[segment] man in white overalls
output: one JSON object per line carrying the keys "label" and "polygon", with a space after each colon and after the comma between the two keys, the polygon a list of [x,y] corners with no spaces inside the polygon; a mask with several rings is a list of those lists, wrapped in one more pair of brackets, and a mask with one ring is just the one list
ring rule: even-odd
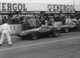
{"label": "man in white overalls", "polygon": [[1,34],[2,32],[0,41],[0,45],[1,47],[4,39],[5,34],[6,36],[10,47],[12,45],[10,33],[11,33],[11,30],[9,24],[8,25],[7,21],[6,19],[4,23],[1,27]]}

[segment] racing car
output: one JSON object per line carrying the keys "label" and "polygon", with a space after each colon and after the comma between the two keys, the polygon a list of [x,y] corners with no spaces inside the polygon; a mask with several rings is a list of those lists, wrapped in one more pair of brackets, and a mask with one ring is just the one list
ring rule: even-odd
{"label": "racing car", "polygon": [[61,30],[62,31],[66,33],[72,30],[77,29],[75,30],[80,31],[80,23],[73,22],[68,24],[62,25],[60,26]]}
{"label": "racing car", "polygon": [[35,28],[23,31],[18,34],[19,37],[26,38],[28,36],[32,39],[34,40],[38,38],[40,36],[44,36],[44,35],[48,36],[46,35],[51,35],[55,37],[58,37],[60,33],[59,32],[59,28],[55,28],[52,26],[48,26],[42,25],[41,27],[37,28]]}

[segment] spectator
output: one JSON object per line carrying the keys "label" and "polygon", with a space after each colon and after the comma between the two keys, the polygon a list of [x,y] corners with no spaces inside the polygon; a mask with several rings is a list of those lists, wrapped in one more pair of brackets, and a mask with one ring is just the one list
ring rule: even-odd
{"label": "spectator", "polygon": [[33,27],[32,17],[28,17],[27,22],[29,30],[30,28],[31,30],[34,26]]}
{"label": "spectator", "polygon": [[41,23],[40,19],[38,18],[40,17],[36,17],[36,27],[40,27]]}

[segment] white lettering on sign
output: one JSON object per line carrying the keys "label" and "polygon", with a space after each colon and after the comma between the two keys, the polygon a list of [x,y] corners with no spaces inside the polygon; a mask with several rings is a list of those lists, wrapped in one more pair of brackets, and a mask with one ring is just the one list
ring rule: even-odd
{"label": "white lettering on sign", "polygon": [[27,11],[27,7],[26,9],[25,4],[24,4],[18,3],[20,4],[12,3],[14,4],[10,3],[1,3],[2,11]]}

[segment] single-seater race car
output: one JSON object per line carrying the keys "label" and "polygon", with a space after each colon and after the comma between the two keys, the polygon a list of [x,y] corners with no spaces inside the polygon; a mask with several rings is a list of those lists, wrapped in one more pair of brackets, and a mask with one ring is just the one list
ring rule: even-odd
{"label": "single-seater race car", "polygon": [[61,30],[65,32],[66,33],[72,30],[77,29],[75,30],[80,31],[80,23],[73,22],[68,24],[62,25],[60,26]]}
{"label": "single-seater race car", "polygon": [[42,25],[41,27],[37,28],[35,28],[23,31],[22,32],[18,34],[18,36],[24,38],[28,36],[32,39],[34,40],[38,38],[40,36],[42,36],[47,35],[45,36],[50,35],[51,35],[55,37],[58,37],[59,35],[59,28],[56,28],[52,26],[48,26]]}

